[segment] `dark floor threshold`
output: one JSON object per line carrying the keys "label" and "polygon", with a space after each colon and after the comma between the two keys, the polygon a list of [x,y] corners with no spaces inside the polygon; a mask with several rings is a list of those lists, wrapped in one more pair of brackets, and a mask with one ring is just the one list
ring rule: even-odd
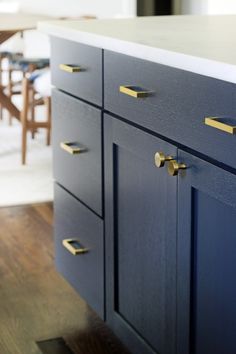
{"label": "dark floor threshold", "polygon": [[43,354],[73,354],[73,353],[69,347],[68,347],[63,338],[59,337],[61,338],[57,338],[41,341],[37,341],[36,343]]}

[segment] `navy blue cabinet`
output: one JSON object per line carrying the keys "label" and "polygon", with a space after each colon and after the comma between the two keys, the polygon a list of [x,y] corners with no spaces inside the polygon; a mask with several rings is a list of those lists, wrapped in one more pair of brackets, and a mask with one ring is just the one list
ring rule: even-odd
{"label": "navy blue cabinet", "polygon": [[106,259],[107,322],[133,353],[138,354],[152,353],[167,354],[175,354],[176,328],[176,224],[177,179],[168,176],[166,169],[156,167],[154,161],[156,151],[164,151],[175,157],[177,148],[165,142],[130,125],[106,115],[104,119],[105,154],[105,182]]}
{"label": "navy blue cabinet", "polygon": [[[107,318],[108,323],[133,353],[217,354],[236,353],[236,342],[234,334],[236,329],[236,286],[233,281],[236,267],[236,239],[234,230],[236,229],[236,175],[181,150],[141,130],[108,115],[104,119],[105,152],[106,258],[106,270]],[[186,165],[186,169],[178,171],[177,176],[169,176],[168,168],[158,169],[154,163],[155,151],[162,151]]]}
{"label": "navy blue cabinet", "polygon": [[[236,261],[236,176],[233,172],[236,165],[235,158],[232,153],[235,145],[235,137],[205,124],[204,116],[234,116],[236,94],[235,85],[188,72],[63,40],[53,40],[53,81],[57,88],[53,95],[54,170],[56,179],[55,210],[55,236],[57,268],[100,316],[104,318],[133,354],[236,354],[236,286],[234,280]],[[83,247],[87,250],[78,256],[67,247],[71,237],[75,245]],[[61,43],[71,50],[63,55],[64,65],[60,66],[55,56],[61,49]],[[73,63],[86,68],[79,73],[73,72]],[[139,88],[148,90],[149,95],[139,98]],[[74,147],[84,146],[77,157]],[[202,160],[194,155],[202,155]]]}
{"label": "navy blue cabinet", "polygon": [[177,293],[178,305],[177,317],[178,341],[178,354],[232,354],[236,353],[236,284],[234,280],[236,265],[236,176],[231,173],[182,151],[179,151],[179,160],[184,161],[189,168],[178,176],[178,250],[177,254],[178,264],[178,289]]}

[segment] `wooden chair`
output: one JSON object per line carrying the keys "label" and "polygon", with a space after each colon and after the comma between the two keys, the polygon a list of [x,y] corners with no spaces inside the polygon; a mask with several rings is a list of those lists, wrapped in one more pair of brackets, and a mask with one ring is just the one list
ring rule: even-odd
{"label": "wooden chair", "polygon": [[[50,146],[51,124],[51,97],[44,97],[39,100],[32,100],[32,95],[33,97],[35,92],[33,85],[28,78],[25,77],[23,78],[22,87],[23,105],[21,113],[22,135],[22,143],[21,160],[23,165],[27,164],[26,163],[27,143],[27,132],[31,132],[34,139],[34,133],[40,128],[46,128],[46,144]],[[32,111],[33,106],[33,111],[38,104],[42,104],[42,101],[46,107],[46,121],[40,122],[35,121],[35,117],[28,113]]]}
{"label": "wooden chair", "polygon": [[[17,56],[18,58],[22,58],[23,56],[23,54],[21,53],[15,53],[8,51],[0,51],[0,85],[4,84],[3,83],[3,73],[6,72],[9,79],[9,64],[13,56]],[[7,60],[8,63],[7,68],[3,68],[3,64],[4,60]],[[2,119],[2,107],[0,104],[0,119]],[[8,88],[8,85],[7,86]]]}
{"label": "wooden chair", "polygon": [[[22,93],[22,86],[21,88],[23,78],[28,74],[32,73],[36,70],[40,70],[49,67],[49,59],[47,58],[25,58],[19,55],[13,55],[9,61],[8,78],[7,91],[8,95],[11,99],[15,95],[21,95]],[[15,82],[13,79],[13,73],[17,71],[21,73],[22,80]],[[9,123],[11,126],[12,120],[12,118],[10,114],[9,116]]]}
{"label": "wooden chair", "polygon": [[[0,85],[2,85],[2,81],[3,69],[3,61],[5,58],[5,54],[6,56],[5,52],[0,52]],[[2,107],[0,104],[0,119],[2,119]]]}

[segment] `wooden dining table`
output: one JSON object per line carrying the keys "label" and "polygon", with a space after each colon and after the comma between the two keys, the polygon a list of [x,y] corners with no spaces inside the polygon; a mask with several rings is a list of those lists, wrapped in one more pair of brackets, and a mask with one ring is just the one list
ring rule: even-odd
{"label": "wooden dining table", "polygon": [[[0,13],[0,51],[2,42],[3,43],[17,33],[27,30],[36,29],[38,21],[43,21],[52,20],[52,17],[41,15],[18,12],[11,14]],[[20,112],[18,108],[13,104],[11,100],[4,91],[4,86],[0,82],[0,105],[4,108],[8,110],[12,116],[20,120]]]}

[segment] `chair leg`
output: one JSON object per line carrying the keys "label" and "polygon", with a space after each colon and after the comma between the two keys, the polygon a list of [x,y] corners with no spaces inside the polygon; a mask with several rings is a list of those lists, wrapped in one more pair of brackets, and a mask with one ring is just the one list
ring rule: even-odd
{"label": "chair leg", "polygon": [[[35,92],[33,86],[30,90],[30,115],[31,119],[30,117],[32,123],[36,122],[35,121],[35,101],[34,96],[35,98]],[[32,139],[36,138],[35,137],[36,130],[33,128],[32,127],[31,132]]]}
{"label": "chair leg", "polygon": [[[12,70],[13,69],[9,68],[8,73],[8,86],[7,84],[8,91],[8,95],[11,100],[12,97],[12,85],[13,87],[12,78]],[[9,124],[11,127],[12,123],[12,116],[10,112],[9,114]]]}
{"label": "chair leg", "polygon": [[[1,53],[0,55],[0,86],[2,83],[2,75],[3,71],[2,62],[3,59]],[[0,105],[0,120],[4,119],[3,118],[3,108],[1,104]]]}
{"label": "chair leg", "polygon": [[26,157],[27,141],[27,130],[26,125],[23,125],[22,128],[22,150],[21,161],[22,165],[25,165],[26,163]]}
{"label": "chair leg", "polygon": [[21,113],[22,133],[22,149],[21,153],[22,163],[24,166],[26,163],[27,141],[27,135],[28,125],[27,127],[28,119],[28,115],[29,95],[29,83],[27,79],[28,78],[24,78],[22,84],[22,85],[23,107]]}
{"label": "chair leg", "polygon": [[47,127],[47,139],[46,141],[47,145],[50,145],[51,141],[51,97],[46,97],[48,98],[45,98],[46,109],[47,111],[46,113],[48,126]]}

